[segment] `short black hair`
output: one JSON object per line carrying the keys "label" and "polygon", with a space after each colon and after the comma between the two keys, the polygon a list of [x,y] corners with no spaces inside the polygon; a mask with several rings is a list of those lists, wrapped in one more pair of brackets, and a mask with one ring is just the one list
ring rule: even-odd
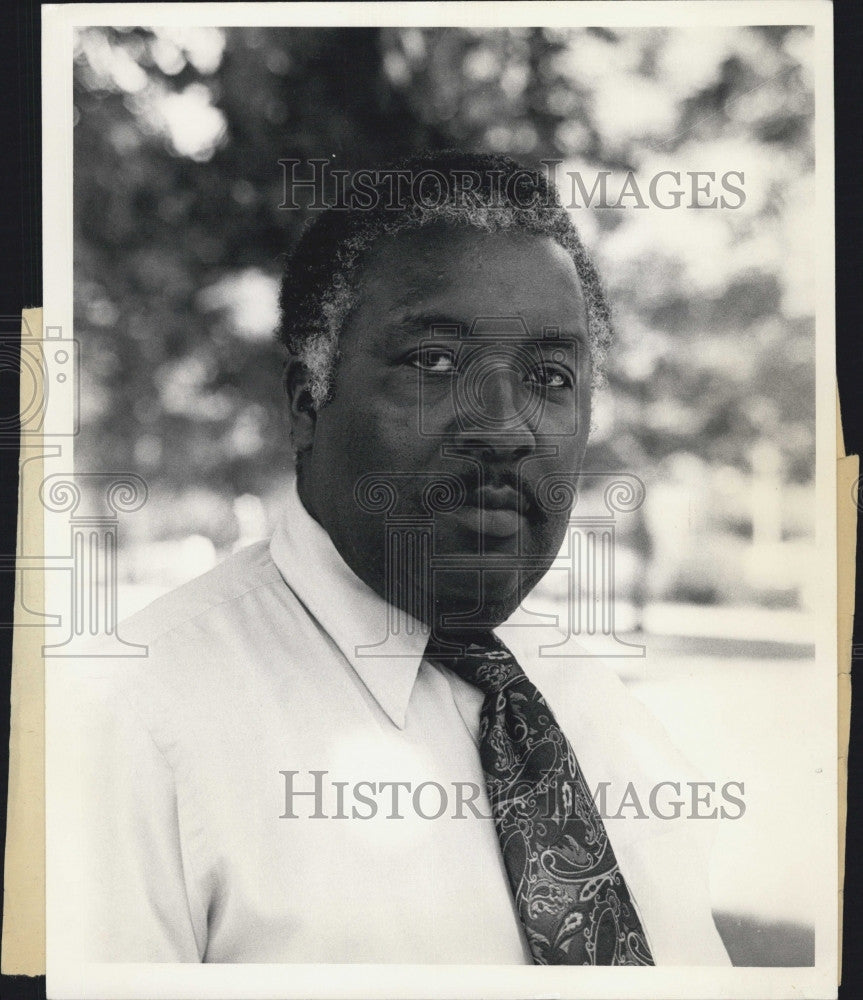
{"label": "short black hair", "polygon": [[285,268],[281,285],[279,339],[291,356],[303,362],[310,375],[310,389],[315,407],[321,407],[331,398],[339,337],[355,301],[357,278],[364,254],[383,236],[441,221],[486,232],[513,231],[551,237],[568,252],[575,265],[586,301],[594,385],[602,380],[605,360],[613,335],[608,304],[598,274],[552,181],[542,171],[530,169],[505,155],[446,150],[419,154],[365,173],[360,187],[356,177],[341,206],[329,206],[309,222]]}

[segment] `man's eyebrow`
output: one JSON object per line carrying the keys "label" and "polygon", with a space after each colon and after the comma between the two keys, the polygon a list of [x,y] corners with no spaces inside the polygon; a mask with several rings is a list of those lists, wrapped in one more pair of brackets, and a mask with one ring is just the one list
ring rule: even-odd
{"label": "man's eyebrow", "polygon": [[[387,333],[397,339],[401,333],[405,335],[420,333],[430,336],[438,335],[448,338],[458,339],[462,335],[470,332],[475,325],[478,338],[487,337],[492,340],[496,334],[490,325],[496,321],[511,324],[510,337],[516,332],[513,324],[521,318],[517,317],[494,317],[490,316],[474,317],[469,320],[442,313],[432,312],[407,312],[394,316],[386,325]],[[525,326],[528,338],[537,345],[550,347],[562,341],[585,341],[588,337],[588,331],[584,329],[572,329],[549,325],[543,329],[543,337],[534,337],[530,335],[530,330]]]}
{"label": "man's eyebrow", "polygon": [[401,332],[419,332],[431,334],[437,329],[449,336],[458,336],[463,329],[469,328],[471,322],[441,313],[426,313],[406,312],[393,317],[387,324],[388,330],[397,335]]}

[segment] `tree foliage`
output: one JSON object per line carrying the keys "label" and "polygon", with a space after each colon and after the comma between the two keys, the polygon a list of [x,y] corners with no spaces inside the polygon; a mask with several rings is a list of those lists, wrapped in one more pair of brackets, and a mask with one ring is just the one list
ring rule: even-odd
{"label": "tree foliage", "polygon": [[631,170],[642,186],[659,171],[742,171],[745,205],[723,209],[601,208],[575,210],[575,219],[598,258],[616,313],[619,341],[606,398],[598,403],[591,464],[644,472],[679,451],[697,454],[708,464],[749,470],[753,445],[770,440],[781,455],[786,480],[811,481],[814,461],[814,358],[811,224],[814,219],[811,87],[807,28],[512,30],[351,28],[333,29],[82,29],[77,40],[75,71],[75,335],[82,347],[84,429],[78,459],[84,469],[134,469],[167,494],[193,488],[215,495],[268,494],[283,479],[291,460],[282,411],[279,355],[273,338],[275,289],[283,256],[295,242],[308,213],[285,210],[282,159],[324,157],[342,170],[369,167],[402,152],[449,146],[509,152],[533,165],[549,157],[589,178],[606,169],[618,178]]}

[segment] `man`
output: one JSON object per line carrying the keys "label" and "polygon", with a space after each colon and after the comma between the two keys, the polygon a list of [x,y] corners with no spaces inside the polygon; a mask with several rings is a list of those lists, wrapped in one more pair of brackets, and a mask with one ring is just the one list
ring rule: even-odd
{"label": "man", "polygon": [[147,658],[82,663],[60,696],[73,731],[57,782],[68,783],[69,948],[94,961],[501,963],[637,965],[728,963],[709,911],[704,824],[652,810],[602,809],[591,800],[598,789],[647,797],[662,783],[679,790],[691,775],[664,734],[594,656],[555,656],[560,632],[513,613],[553,562],[565,539],[576,478],[587,445],[593,391],[610,338],[609,314],[593,267],[547,179],[503,157],[441,154],[417,158],[380,177],[362,205],[324,211],[305,232],[286,270],[281,299],[291,431],[297,474],[272,542],[255,545],[131,619],[123,637],[148,646]]}

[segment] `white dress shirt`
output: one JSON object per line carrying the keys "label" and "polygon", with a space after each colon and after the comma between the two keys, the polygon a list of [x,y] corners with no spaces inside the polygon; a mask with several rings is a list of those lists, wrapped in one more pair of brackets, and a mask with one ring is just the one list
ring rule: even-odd
{"label": "white dress shirt", "polygon": [[[492,823],[477,746],[482,693],[449,671],[424,659],[426,637],[420,628],[403,629],[386,642],[389,606],[352,572],[292,488],[273,539],[238,552],[208,574],[153,603],[119,629],[124,640],[148,645],[146,658],[89,658],[66,663],[49,677],[49,798],[52,864],[57,864],[49,934],[82,960],[138,962],[531,963]],[[545,696],[568,736],[591,789],[605,781],[612,813],[630,781],[644,804],[656,783],[694,778],[661,728],[611,671],[595,658],[551,659],[536,654],[548,631],[504,625],[498,633]],[[729,964],[709,911],[707,853],[710,821],[636,816],[630,809],[605,824],[657,964]],[[320,780],[321,798],[287,792],[311,792]]]}

